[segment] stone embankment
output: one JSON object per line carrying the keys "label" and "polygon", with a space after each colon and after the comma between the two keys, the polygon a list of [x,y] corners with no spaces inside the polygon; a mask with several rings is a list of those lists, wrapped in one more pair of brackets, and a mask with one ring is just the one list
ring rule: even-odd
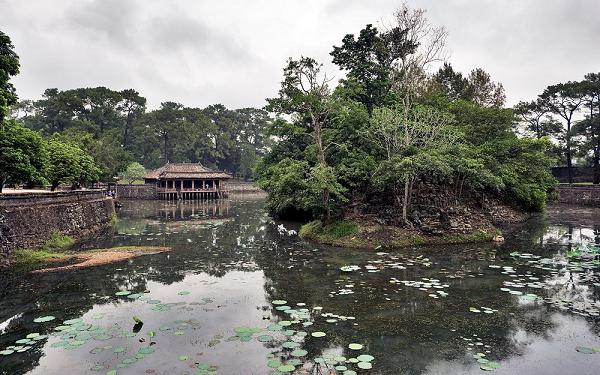
{"label": "stone embankment", "polygon": [[0,195],[0,266],[5,263],[12,250],[20,248],[32,248],[42,246],[53,233],[60,233],[78,239],[87,237],[102,229],[109,227],[115,216],[114,201],[102,191],[73,191],[71,192],[43,193],[29,193]]}
{"label": "stone embankment", "polygon": [[118,199],[149,200],[158,199],[158,195],[156,186],[151,184],[139,184],[137,185],[117,185],[116,192]]}
{"label": "stone embankment", "polygon": [[600,186],[596,185],[572,185],[562,184],[557,187],[558,194],[557,203],[561,204],[581,206],[600,206]]}

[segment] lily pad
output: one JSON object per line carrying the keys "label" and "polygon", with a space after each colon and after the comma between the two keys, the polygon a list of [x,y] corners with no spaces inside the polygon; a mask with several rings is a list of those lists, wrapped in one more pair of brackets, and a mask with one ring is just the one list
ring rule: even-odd
{"label": "lily pad", "polygon": [[363,369],[367,370],[372,368],[372,364],[369,362],[360,362],[356,365],[361,369]]}
{"label": "lily pad", "polygon": [[302,349],[294,349],[290,354],[295,357],[302,357],[304,356],[309,353],[306,350]]}
{"label": "lily pad", "polygon": [[288,372],[292,372],[295,370],[295,366],[288,364],[280,366],[276,369],[280,372],[286,373]]}
{"label": "lily pad", "polygon": [[493,371],[498,369],[502,367],[501,366],[500,363],[490,361],[490,362],[483,364],[480,365],[480,369],[486,371]]}
{"label": "lily pad", "polygon": [[39,317],[34,319],[33,322],[38,323],[42,323],[54,320],[56,319],[55,317],[50,315],[51,316],[47,316]]}
{"label": "lily pad", "polygon": [[363,345],[356,343],[352,343],[348,345],[349,349],[354,350],[361,350],[363,347]]}
{"label": "lily pad", "polygon": [[65,325],[75,325],[82,322],[82,319],[78,318],[77,319],[73,319],[67,320],[62,323]]}
{"label": "lily pad", "polygon": [[326,333],[318,331],[316,332],[311,333],[311,336],[314,337],[318,338],[326,336]]}
{"label": "lily pad", "polygon": [[588,347],[584,347],[580,346],[576,348],[576,351],[580,353],[587,354],[594,354],[598,352],[592,348]]}
{"label": "lily pad", "polygon": [[286,341],[288,342],[284,342],[282,345],[283,348],[294,349],[300,346],[300,344],[296,342],[290,341]]}
{"label": "lily pad", "polygon": [[375,359],[374,358],[373,356],[366,354],[362,354],[364,355],[359,355],[356,359],[360,362],[370,362]]}
{"label": "lily pad", "polygon": [[257,339],[260,342],[269,342],[273,340],[274,339],[273,336],[269,335],[260,335],[262,336],[258,336]]}

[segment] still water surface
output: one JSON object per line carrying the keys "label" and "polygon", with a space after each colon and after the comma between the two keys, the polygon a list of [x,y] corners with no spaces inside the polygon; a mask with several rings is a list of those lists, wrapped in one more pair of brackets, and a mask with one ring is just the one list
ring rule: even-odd
{"label": "still water surface", "polygon": [[[63,273],[19,275],[6,279],[0,293],[0,350],[16,351],[0,357],[0,374],[277,374],[292,370],[297,374],[482,374],[485,363],[496,374],[600,374],[600,340],[600,278],[592,244],[600,242],[600,211],[554,209],[509,230],[503,245],[484,244],[374,252],[316,246],[281,231],[263,210],[263,199],[251,196],[238,196],[226,201],[171,204],[157,201],[124,203],[115,231],[81,245],[84,249],[129,245],[173,246],[171,253],[144,256],[126,262]],[[34,324],[33,319],[53,315],[55,320]],[[142,319],[143,326],[134,328],[133,315]],[[292,223],[283,223],[287,229],[298,229]]]}

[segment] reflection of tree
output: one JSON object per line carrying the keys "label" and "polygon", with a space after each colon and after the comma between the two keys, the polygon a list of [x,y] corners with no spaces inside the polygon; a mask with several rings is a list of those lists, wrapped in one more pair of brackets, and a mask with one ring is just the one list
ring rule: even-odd
{"label": "reflection of tree", "polygon": [[[491,347],[491,357],[500,360],[524,353],[528,343],[519,341],[518,337],[548,338],[556,327],[544,305],[528,302],[498,290],[507,277],[488,267],[491,261],[519,267],[526,262],[514,261],[508,254],[514,251],[530,252],[547,257],[566,253],[569,227],[557,226],[546,219],[532,220],[514,229],[501,246],[483,244],[457,246],[415,251],[408,249],[382,256],[367,252],[335,249],[303,243],[296,237],[281,236],[263,213],[261,201],[238,201],[218,216],[202,217],[197,208],[184,204],[174,206],[163,202],[126,202],[121,213],[123,227],[132,228],[89,241],[81,246],[89,248],[135,245],[173,246],[175,252],[137,258],[127,262],[80,270],[66,274],[4,275],[0,292],[0,322],[23,311],[24,315],[14,320],[0,339],[0,349],[40,328],[31,322],[37,316],[54,315],[61,319],[81,316],[94,305],[115,302],[114,292],[121,289],[144,291],[152,281],[167,285],[180,282],[186,275],[200,273],[220,277],[231,271],[263,271],[266,300],[286,299],[291,307],[303,301],[307,308],[322,306],[323,311],[357,318],[332,324],[319,317],[306,332],[323,331],[328,335],[321,338],[305,337],[304,348],[309,351],[308,361],[329,351],[351,358],[358,353],[346,349],[349,343],[358,342],[366,346],[363,351],[376,357],[375,373],[424,373],[432,363],[443,361],[464,361],[468,340],[474,338]],[[565,289],[563,276],[550,277],[548,281],[556,280],[556,286],[548,289],[549,294],[562,298],[597,300],[598,287],[593,290],[581,285],[581,272],[574,280],[573,286]],[[434,299],[418,289],[389,283],[391,276],[403,280],[437,279],[451,285],[446,298]],[[3,359],[1,372],[9,365],[11,375],[27,372],[37,366],[42,353],[36,348],[25,354]],[[186,221],[192,222],[206,219],[229,220],[215,225],[185,225]],[[469,313],[470,306],[499,309],[495,314]],[[329,296],[347,284],[354,284],[354,294]],[[338,268],[351,264],[362,265],[362,271],[342,274]],[[313,374],[327,374],[326,367],[314,364],[307,369]],[[365,264],[372,264],[380,272],[371,274],[364,271]],[[403,270],[388,267],[395,262],[412,265]],[[290,316],[269,306],[274,316],[285,319]],[[577,236],[578,228],[571,226],[570,232]],[[178,229],[168,225],[177,221]],[[600,332],[597,324],[592,329]]]}
{"label": "reflection of tree", "polygon": [[[525,348],[515,338],[516,332],[525,332],[531,336],[545,338],[555,327],[544,306],[533,303],[522,305],[517,297],[498,291],[506,277],[488,268],[489,262],[496,257],[493,245],[464,246],[431,251],[419,251],[413,254],[406,250],[394,255],[404,264],[420,255],[433,259],[431,267],[420,264],[400,271],[382,267],[379,273],[372,275],[366,272],[341,274],[338,267],[349,264],[365,265],[369,261],[381,259],[376,254],[319,247],[319,251],[314,252],[315,245],[290,244],[264,250],[256,259],[265,274],[265,289],[268,300],[283,299],[291,306],[301,301],[309,306],[322,306],[324,311],[346,316],[354,316],[358,325],[342,321],[333,326],[318,318],[310,330],[327,332],[327,336],[318,340],[307,339],[305,346],[311,359],[333,347],[342,348],[347,358],[357,355],[346,348],[349,343],[358,342],[365,344],[365,351],[377,359],[377,369],[383,373],[397,373],[400,369],[416,374],[425,372],[430,364],[436,361],[462,361],[469,343],[464,338],[473,339],[473,334],[486,345],[491,345],[492,358],[500,360],[522,353]],[[388,280],[391,276],[402,280],[439,279],[450,284],[449,296],[443,299],[429,298],[426,292],[406,287],[392,287]],[[329,293],[346,284],[354,284],[354,295],[329,297]],[[470,306],[498,309],[494,314],[476,314],[468,312]],[[274,314],[284,319],[286,315],[274,310]]]}
{"label": "reflection of tree", "polygon": [[[258,244],[265,232],[260,230],[265,218],[261,209],[262,201],[238,202],[234,210],[225,202],[171,204],[158,201],[130,201],[125,203],[120,215],[122,231],[111,232],[80,244],[81,248],[106,248],[132,245],[171,246],[175,249],[173,253],[139,257],[129,261],[65,273],[19,274],[1,273],[0,281],[0,323],[23,311],[23,315],[12,321],[6,329],[7,333],[0,336],[0,349],[8,346],[32,332],[45,333],[40,326],[32,322],[35,317],[46,315],[53,315],[62,320],[81,316],[96,304],[105,304],[124,300],[114,296],[117,291],[125,289],[137,292],[146,290],[149,280],[167,285],[182,281],[188,273],[205,273],[212,276],[220,277],[232,270],[255,271],[254,259]],[[42,353],[38,346],[25,353],[15,354],[2,359],[0,374],[23,374],[38,366]],[[176,233],[163,234],[167,224],[175,220],[191,220],[202,218],[231,220],[217,225],[191,226],[189,230]],[[163,215],[166,206],[170,211],[168,218]],[[159,225],[147,225],[159,221]],[[193,238],[193,242],[187,242],[188,238]]]}

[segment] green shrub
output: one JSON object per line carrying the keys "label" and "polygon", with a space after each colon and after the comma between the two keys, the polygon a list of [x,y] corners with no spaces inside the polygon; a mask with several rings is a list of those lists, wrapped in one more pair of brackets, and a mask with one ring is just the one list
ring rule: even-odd
{"label": "green shrub", "polygon": [[14,261],[15,267],[22,269],[25,268],[34,268],[39,265],[47,262],[53,259],[63,259],[65,256],[65,254],[60,252],[55,252],[44,250],[36,250],[18,249],[13,252],[14,257]]}
{"label": "green shrub", "polygon": [[301,237],[307,237],[316,236],[328,239],[338,239],[357,234],[359,232],[358,227],[355,223],[343,220],[344,221],[338,221],[324,226],[321,221],[313,221],[306,224],[301,227],[300,234]]}
{"label": "green shrub", "polygon": [[67,250],[75,244],[75,240],[71,237],[58,232],[53,232],[50,237],[39,250],[50,252]]}

